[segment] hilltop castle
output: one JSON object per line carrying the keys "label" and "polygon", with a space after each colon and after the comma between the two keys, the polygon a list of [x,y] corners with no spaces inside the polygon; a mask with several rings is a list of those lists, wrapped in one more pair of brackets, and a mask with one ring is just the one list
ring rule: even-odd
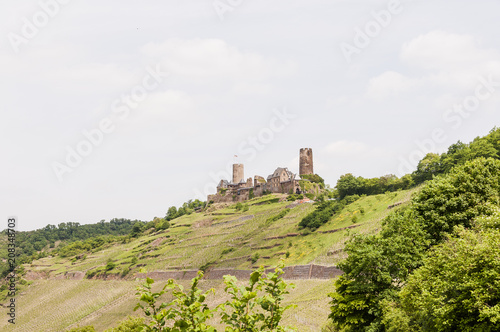
{"label": "hilltop castle", "polygon": [[233,173],[232,182],[225,180],[221,180],[217,187],[217,193],[213,195],[208,195],[207,201],[216,203],[227,202],[235,202],[247,200],[257,196],[261,196],[265,193],[282,193],[286,194],[295,193],[301,193],[301,188],[299,182],[302,175],[313,175],[313,156],[311,148],[300,148],[299,169],[299,175],[293,173],[286,168],[279,167],[271,174],[266,179],[256,174],[253,179],[251,177],[244,181],[244,164],[233,164]]}

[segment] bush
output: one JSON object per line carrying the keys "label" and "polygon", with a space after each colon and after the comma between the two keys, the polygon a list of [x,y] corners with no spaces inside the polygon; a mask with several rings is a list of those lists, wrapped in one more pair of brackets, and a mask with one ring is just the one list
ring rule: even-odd
{"label": "bush", "polygon": [[255,254],[251,256],[251,260],[252,264],[255,264],[258,260],[260,258],[260,254],[259,253],[255,253]]}
{"label": "bush", "polygon": [[227,248],[223,250],[221,254],[221,256],[229,253],[235,251],[235,249],[233,248]]}
{"label": "bush", "polygon": [[93,326],[91,325],[88,326],[73,328],[72,329],[67,331],[68,332],[96,332]]}
{"label": "bush", "polygon": [[106,272],[107,271],[113,270],[116,266],[116,264],[110,260],[109,259],[105,267]]}
{"label": "bush", "polygon": [[[150,322],[142,325],[142,331],[149,332],[157,331],[174,332],[184,331],[201,332],[216,332],[215,327],[206,324],[218,310],[220,314],[220,323],[225,325],[225,331],[273,331],[277,332],[296,331],[288,327],[282,327],[280,323],[284,312],[295,305],[282,306],[284,295],[289,294],[288,288],[293,288],[294,284],[287,284],[282,278],[284,264],[282,260],[274,272],[265,274],[263,266],[251,273],[249,286],[241,286],[234,276],[224,276],[225,292],[229,295],[230,299],[211,310],[205,302],[207,297],[211,293],[216,293],[213,289],[203,292],[198,287],[198,283],[203,276],[203,272],[198,272],[198,276],[192,280],[190,288],[187,292],[171,278],[160,292],[155,293],[152,291],[154,280],[147,278],[145,284],[138,288],[139,301],[134,310],[141,309],[147,317],[151,318]],[[171,290],[174,299],[170,302],[158,304],[156,299]]]}
{"label": "bush", "polygon": [[126,320],[120,322],[120,323],[117,327],[105,330],[104,332],[141,332],[143,328],[145,320],[143,317],[138,317],[128,316]]}
{"label": "bush", "polygon": [[286,209],[285,209],[278,214],[267,219],[266,224],[268,224],[276,221],[283,218],[291,210],[288,208]]}
{"label": "bush", "polygon": [[121,276],[122,277],[124,277],[129,274],[130,270],[129,268],[126,268],[122,271]]}
{"label": "bush", "polygon": [[311,200],[314,200],[315,196],[314,194],[310,193],[306,193],[305,196]]}

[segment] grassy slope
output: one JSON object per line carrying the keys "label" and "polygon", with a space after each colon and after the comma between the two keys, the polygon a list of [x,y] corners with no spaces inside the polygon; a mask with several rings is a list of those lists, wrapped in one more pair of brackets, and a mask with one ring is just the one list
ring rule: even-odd
{"label": "grassy slope", "polygon": [[[359,227],[334,233],[322,234],[318,232],[303,236],[269,240],[265,238],[299,232],[297,225],[301,218],[314,209],[313,204],[305,203],[293,208],[284,218],[271,223],[265,221],[285,209],[289,202],[260,205],[251,205],[247,212],[238,212],[229,207],[208,213],[198,213],[176,219],[174,225],[166,231],[143,236],[125,244],[117,244],[88,255],[86,259],[73,262],[67,258],[49,257],[35,262],[25,269],[45,273],[53,277],[66,272],[94,270],[103,271],[108,259],[112,259],[118,266],[109,274],[118,274],[127,267],[134,256],[138,256],[138,263],[132,267],[128,277],[133,280],[133,274],[142,268],[151,271],[178,268],[197,268],[212,261],[214,267],[250,268],[254,265],[273,265],[288,251],[290,256],[284,260],[287,265],[314,263],[328,265],[336,264],[342,257],[342,253],[331,254],[341,248],[350,233],[375,233],[380,226],[380,220],[389,213],[387,206],[396,202],[407,201],[413,191],[404,191],[362,198],[348,206],[334,219],[317,230],[320,231],[332,230],[352,225],[353,216],[357,216]],[[128,314],[133,314],[132,310],[136,302],[134,292],[137,282],[123,280],[113,281],[85,280],[40,280],[30,285],[19,298],[18,323],[15,330],[6,328],[4,320],[0,320],[0,329],[8,331],[50,331],[49,326],[57,332],[77,321],[83,325],[92,324],[100,331],[114,325]],[[296,325],[302,331],[317,331],[326,319],[328,308],[327,292],[332,289],[330,280],[296,280],[297,288],[286,300],[300,305],[285,317],[286,323]],[[218,296],[211,301],[219,302],[223,287],[221,281],[205,280],[202,287],[217,289]],[[260,259],[253,265],[247,257],[259,252]],[[250,204],[259,203],[271,197],[253,199]],[[239,220],[245,216],[255,216],[248,220]]]}

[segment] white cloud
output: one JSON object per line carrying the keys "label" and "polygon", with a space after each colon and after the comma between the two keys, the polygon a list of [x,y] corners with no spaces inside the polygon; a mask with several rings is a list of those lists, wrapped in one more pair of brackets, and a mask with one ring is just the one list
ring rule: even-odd
{"label": "white cloud", "polygon": [[367,95],[368,97],[376,99],[388,97],[392,95],[408,91],[418,85],[418,80],[413,80],[397,72],[391,71],[387,71],[380,75],[369,80]]}
{"label": "white cloud", "polygon": [[403,45],[400,56],[401,60],[406,63],[420,68],[444,71],[464,68],[464,66],[474,66],[488,61],[495,57],[495,52],[479,48],[479,44],[473,35],[465,34],[458,34],[437,30],[419,36]]}
{"label": "white cloud", "polygon": [[274,59],[268,58],[254,52],[244,52],[219,39],[170,39],[162,43],[149,43],[142,48],[142,53],[149,58],[160,58],[163,68],[170,73],[190,82],[207,83],[224,80],[249,83],[262,82],[273,77],[289,76],[295,72],[295,65],[291,62],[280,62]]}
{"label": "white cloud", "polygon": [[[417,37],[403,44],[400,53],[400,61],[407,67],[398,71],[387,71],[369,80],[367,87],[366,96],[373,99],[391,98],[400,94],[424,95],[429,96],[435,95],[436,99],[443,100],[442,95],[462,95],[474,89],[478,82],[478,77],[487,77],[492,74],[496,77],[500,76],[500,54],[497,50],[493,50],[481,48],[479,43],[475,37],[469,34],[457,34],[439,30],[435,30]],[[409,73],[404,75],[403,70]]]}

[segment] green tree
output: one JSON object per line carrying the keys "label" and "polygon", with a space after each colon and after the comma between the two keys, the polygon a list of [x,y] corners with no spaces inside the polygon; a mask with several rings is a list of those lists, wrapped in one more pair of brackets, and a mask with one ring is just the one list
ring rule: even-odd
{"label": "green tree", "polygon": [[349,174],[342,175],[337,182],[335,189],[337,190],[340,199],[342,199],[347,196],[352,195],[359,194],[359,191],[362,184],[363,179],[354,177],[351,173],[347,173]]}
{"label": "green tree", "polygon": [[[493,225],[497,228],[500,224],[500,216],[498,212],[494,217],[480,219],[476,229],[468,230],[461,226],[457,228],[454,236],[450,236],[444,243],[434,247],[430,254],[424,261],[424,265],[409,278],[408,283],[401,291],[401,304],[402,310],[407,316],[408,325],[414,330],[427,331],[500,331],[500,251],[500,229],[487,227]],[[482,228],[483,222],[487,226]]]}
{"label": "green tree", "polygon": [[429,153],[418,163],[417,169],[414,173],[414,179],[417,184],[422,183],[433,178],[433,177],[441,172],[440,155],[433,153]]}
{"label": "green tree", "polygon": [[404,209],[391,215],[384,221],[381,233],[377,235],[361,236],[356,236],[346,244],[344,250],[348,255],[347,259],[339,264],[339,268],[345,272],[335,282],[335,292],[328,294],[332,299],[330,317],[337,328],[347,331],[362,331],[371,329],[376,332],[380,329],[383,310],[381,303],[384,299],[393,299],[408,277],[410,273],[421,265],[428,245],[428,240],[421,224],[411,209]]}
{"label": "green tree", "polygon": [[424,187],[412,202],[412,208],[422,220],[425,229],[434,243],[441,241],[445,233],[450,233],[455,225],[463,225],[469,228],[473,219],[483,214],[492,213],[491,204],[498,205],[500,194],[500,160],[479,158],[454,169],[447,176],[433,180]]}

